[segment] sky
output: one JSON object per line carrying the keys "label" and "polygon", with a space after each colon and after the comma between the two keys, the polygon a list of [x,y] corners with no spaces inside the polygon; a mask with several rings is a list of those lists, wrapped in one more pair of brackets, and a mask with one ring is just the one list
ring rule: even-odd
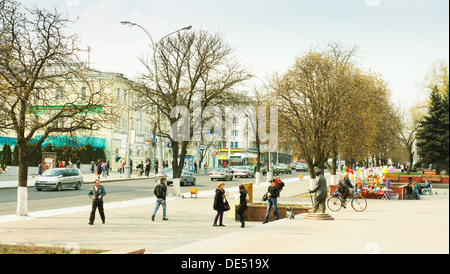
{"label": "sky", "polygon": [[[228,44],[236,49],[236,55],[243,65],[259,78],[264,80],[276,73],[284,73],[294,64],[295,58],[300,56],[316,45],[338,41],[349,47],[359,46],[357,62],[362,69],[380,74],[389,84],[392,91],[392,102],[405,109],[425,95],[418,84],[424,79],[432,64],[441,59],[448,63],[449,57],[449,0],[144,0],[26,0],[20,2],[26,7],[56,8],[61,12],[67,13],[70,19],[77,19],[72,27],[74,32],[80,34],[81,48],[91,47],[91,66],[97,70],[123,73],[132,80],[145,70],[137,58],[150,55],[149,40],[142,30],[121,25],[119,21],[126,20],[137,23],[148,29],[155,41],[176,30],[192,25],[194,30],[204,30],[221,33]],[[88,60],[87,52],[83,59]]]}

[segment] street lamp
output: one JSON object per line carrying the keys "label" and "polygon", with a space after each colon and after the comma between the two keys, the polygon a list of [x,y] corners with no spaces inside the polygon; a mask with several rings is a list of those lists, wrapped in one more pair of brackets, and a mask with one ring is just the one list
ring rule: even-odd
{"label": "street lamp", "polygon": [[[152,44],[153,51],[154,69],[154,75],[155,79],[154,80],[155,84],[154,88],[156,92],[159,87],[158,82],[157,65],[156,56],[156,52],[159,41],[160,42],[171,35],[175,34],[179,32],[192,29],[192,26],[188,26],[168,34],[162,38],[155,44],[151,35],[150,32],[140,25],[129,21],[121,21],[120,23],[123,25],[132,27],[136,26],[143,30],[147,35],[149,37]],[[158,155],[159,153],[158,161],[159,166],[158,171],[157,178],[162,178],[165,174],[163,163],[163,159],[162,152],[163,154],[162,141],[162,135],[161,126],[160,111],[158,107],[157,114],[158,124],[159,130],[159,134]]]}

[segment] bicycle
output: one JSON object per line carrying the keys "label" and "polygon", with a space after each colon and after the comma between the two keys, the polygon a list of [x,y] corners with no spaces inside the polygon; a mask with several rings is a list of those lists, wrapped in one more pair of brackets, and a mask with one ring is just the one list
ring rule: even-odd
{"label": "bicycle", "polygon": [[358,212],[363,212],[367,207],[367,202],[365,198],[358,193],[354,193],[350,199],[346,200],[346,202],[345,203],[341,197],[340,198],[340,193],[337,191],[332,194],[332,196],[327,201],[327,205],[330,210],[334,212],[335,212],[339,211],[342,207],[346,208],[346,205],[351,202],[351,205],[354,210]]}

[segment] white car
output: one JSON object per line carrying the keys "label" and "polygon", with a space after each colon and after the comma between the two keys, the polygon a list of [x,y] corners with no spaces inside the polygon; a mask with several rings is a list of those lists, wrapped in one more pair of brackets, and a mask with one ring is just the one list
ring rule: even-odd
{"label": "white car", "polygon": [[239,166],[241,167],[236,167],[234,170],[234,175],[237,179],[238,176],[243,177],[250,178],[248,177],[253,177],[255,176],[255,172],[253,168],[252,167],[244,166]]}
{"label": "white car", "polygon": [[77,190],[81,189],[83,182],[83,177],[81,171],[77,169],[73,168],[59,168],[57,169],[50,169],[46,171],[41,175],[37,179],[35,183],[35,187],[38,191],[47,190],[55,190],[60,191],[63,189],[68,189],[73,188]]}
{"label": "white car", "polygon": [[210,178],[212,182],[214,179],[221,180],[225,180],[229,179],[230,181],[233,180],[233,172],[231,169],[227,168],[217,168],[210,172]]}

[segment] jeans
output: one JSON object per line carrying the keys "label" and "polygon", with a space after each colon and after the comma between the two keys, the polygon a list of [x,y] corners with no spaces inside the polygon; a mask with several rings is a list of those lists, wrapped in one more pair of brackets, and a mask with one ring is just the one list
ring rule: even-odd
{"label": "jeans", "polygon": [[264,219],[264,222],[268,222],[269,220],[269,216],[272,206],[274,210],[274,214],[275,220],[279,220],[278,212],[277,207],[277,198],[269,198],[268,202],[267,211],[266,215]]}
{"label": "jeans", "polygon": [[154,216],[156,216],[156,214],[158,210],[161,205],[162,204],[163,208],[163,218],[166,218],[166,206],[167,202],[166,200],[163,204],[162,201],[164,200],[161,198],[157,198],[155,209],[153,215]]}

